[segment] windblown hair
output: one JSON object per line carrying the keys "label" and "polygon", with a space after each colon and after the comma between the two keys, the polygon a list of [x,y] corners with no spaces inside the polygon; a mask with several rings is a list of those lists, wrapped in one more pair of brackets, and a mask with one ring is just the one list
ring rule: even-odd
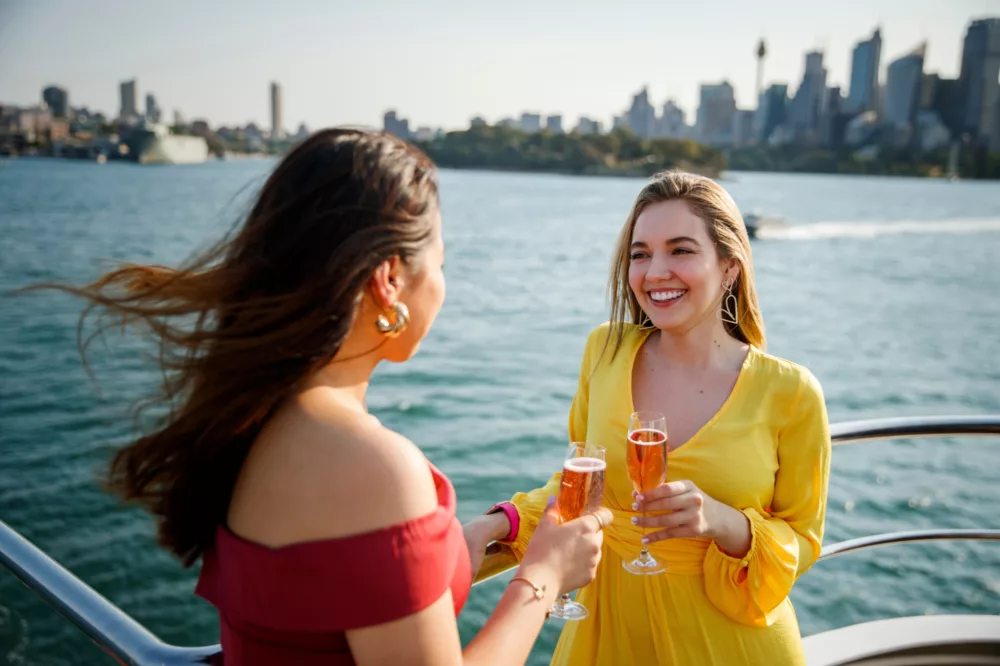
{"label": "windblown hair", "polygon": [[643,210],[651,204],[678,199],[685,201],[694,213],[705,222],[708,233],[721,259],[735,259],[741,268],[732,288],[737,304],[736,325],[725,323],[726,330],[732,337],[763,350],[766,346],[763,318],[759,307],[754,278],[751,248],[744,221],[735,202],[725,190],[712,179],[684,172],[668,171],[655,175],[639,193],[618,238],[609,280],[609,298],[611,305],[609,342],[613,357],[621,346],[627,323],[643,325],[647,319],[629,285],[630,248],[636,223]]}
{"label": "windblown hair", "polygon": [[125,264],[86,286],[47,285],[87,300],[80,326],[95,307],[127,324],[145,324],[158,344],[164,379],[162,393],[153,399],[169,408],[155,431],[118,450],[108,468],[106,484],[112,492],[147,509],[157,518],[159,541],[188,567],[212,544],[216,527],[224,523],[235,481],[256,436],[277,407],[309,376],[332,361],[346,338],[370,277],[381,263],[395,256],[408,263],[427,246],[434,233],[432,214],[438,207],[437,169],[421,151],[387,134],[359,130],[333,129],[316,133],[289,153],[273,171],[244,222],[217,245],[180,268]]}

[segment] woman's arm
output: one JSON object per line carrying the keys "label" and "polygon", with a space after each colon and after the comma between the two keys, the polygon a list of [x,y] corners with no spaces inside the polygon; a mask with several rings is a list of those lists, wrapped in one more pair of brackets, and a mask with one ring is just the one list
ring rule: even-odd
{"label": "woman's arm", "polygon": [[779,429],[777,447],[778,461],[773,498],[767,514],[748,507],[740,511],[711,498],[689,481],[672,482],[647,493],[637,506],[648,511],[670,510],[672,514],[638,518],[636,523],[661,529],[647,537],[652,541],[681,537],[710,537],[713,541],[705,557],[705,583],[707,597],[729,617],[739,622],[756,626],[767,626],[771,620],[769,616],[787,597],[796,579],[812,566],[820,554],[825,519],[831,448],[826,408],[821,387],[812,375],[805,370],[795,399],[790,401],[787,420]]}

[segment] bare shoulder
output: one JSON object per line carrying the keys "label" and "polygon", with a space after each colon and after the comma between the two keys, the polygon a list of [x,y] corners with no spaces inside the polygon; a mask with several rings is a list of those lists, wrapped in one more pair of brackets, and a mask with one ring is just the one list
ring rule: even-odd
{"label": "bare shoulder", "polygon": [[228,517],[230,528],[244,538],[273,547],[358,534],[405,522],[432,512],[438,504],[434,483],[426,457],[411,441],[380,424],[376,418],[341,407],[324,389],[313,389],[296,398],[278,412],[254,443],[235,487]]}

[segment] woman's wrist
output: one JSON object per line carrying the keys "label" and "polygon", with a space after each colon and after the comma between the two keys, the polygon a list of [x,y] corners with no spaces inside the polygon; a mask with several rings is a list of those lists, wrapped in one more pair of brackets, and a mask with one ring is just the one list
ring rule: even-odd
{"label": "woman's wrist", "polygon": [[714,530],[712,537],[718,547],[727,555],[737,558],[743,557],[749,552],[752,541],[752,533],[749,519],[739,510],[719,502],[718,506],[721,520],[718,529]]}
{"label": "woman's wrist", "polygon": [[517,537],[520,524],[519,515],[515,506],[509,502],[502,502],[491,508],[487,513],[487,517],[494,518],[496,522],[492,524],[497,531],[490,533],[494,535],[493,539],[498,541],[511,542]]}
{"label": "woman's wrist", "polygon": [[508,518],[502,511],[498,512],[476,517],[466,525],[466,529],[472,529],[481,541],[486,544],[504,539],[509,534],[511,527]]}

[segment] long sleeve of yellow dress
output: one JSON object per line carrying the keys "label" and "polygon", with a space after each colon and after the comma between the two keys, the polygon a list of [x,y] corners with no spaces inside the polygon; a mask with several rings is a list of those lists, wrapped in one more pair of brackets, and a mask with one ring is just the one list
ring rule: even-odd
{"label": "long sleeve of yellow dress", "polygon": [[770,511],[746,507],[742,509],[751,524],[751,548],[743,558],[734,558],[722,552],[713,541],[706,554],[704,566],[706,595],[715,606],[734,621],[758,627],[769,626],[772,620],[769,616],[788,596],[796,579],[813,565],[820,554],[824,525],[830,458],[830,441],[826,410],[822,390],[815,378],[808,374],[809,381],[803,382],[786,424],[778,433],[778,467]]}

